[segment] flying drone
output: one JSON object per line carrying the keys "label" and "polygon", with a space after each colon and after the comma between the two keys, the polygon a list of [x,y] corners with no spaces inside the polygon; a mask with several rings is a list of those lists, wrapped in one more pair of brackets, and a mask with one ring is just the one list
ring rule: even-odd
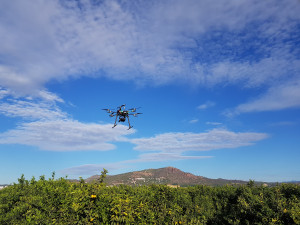
{"label": "flying drone", "polygon": [[[116,126],[117,126],[117,119],[119,118],[118,122],[125,122],[127,117],[129,126],[128,130],[132,128],[133,126],[130,125],[130,123],[129,116],[131,115],[135,117],[136,117],[140,114],[142,114],[143,113],[139,113],[135,111],[140,108],[132,108],[127,110],[125,110],[125,104],[124,104],[120,106],[118,106],[116,111],[114,111],[110,109],[101,109],[104,110],[108,113],[109,113],[109,116],[112,117],[116,116],[115,122],[113,128]],[[123,110],[122,108],[123,106]]]}

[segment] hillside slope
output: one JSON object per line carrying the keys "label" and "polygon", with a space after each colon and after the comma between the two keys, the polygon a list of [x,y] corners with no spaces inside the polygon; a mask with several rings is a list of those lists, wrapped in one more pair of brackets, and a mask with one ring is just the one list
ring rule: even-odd
{"label": "hillside slope", "polygon": [[[248,182],[244,181],[236,180],[216,179],[212,179],[200,176],[192,175],[194,174],[184,172],[176,168],[172,167],[164,167],[166,168],[152,169],[148,169],[140,171],[130,172],[117,175],[106,176],[105,182],[109,185],[117,185],[121,184],[132,185],[139,185],[160,184],[164,184],[184,186],[196,185],[199,184],[216,186],[218,185],[231,184],[235,183],[244,184]],[[90,183],[97,179],[100,175],[94,175],[94,176],[87,178],[86,182]]]}

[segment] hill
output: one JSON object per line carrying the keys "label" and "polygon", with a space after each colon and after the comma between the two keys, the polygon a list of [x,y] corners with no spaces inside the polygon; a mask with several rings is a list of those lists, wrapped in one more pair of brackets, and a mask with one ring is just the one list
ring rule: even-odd
{"label": "hill", "polygon": [[[247,183],[246,181],[236,180],[216,179],[212,179],[201,176],[197,176],[190,173],[187,173],[173,167],[164,167],[166,168],[152,169],[146,169],[146,170],[130,172],[121,174],[108,176],[105,180],[108,185],[117,185],[121,184],[132,185],[139,185],[160,184],[177,185],[181,186],[204,185],[208,185],[215,186],[229,184],[243,184]],[[94,175],[94,176],[87,178],[86,182],[90,183],[99,178],[99,175]]]}

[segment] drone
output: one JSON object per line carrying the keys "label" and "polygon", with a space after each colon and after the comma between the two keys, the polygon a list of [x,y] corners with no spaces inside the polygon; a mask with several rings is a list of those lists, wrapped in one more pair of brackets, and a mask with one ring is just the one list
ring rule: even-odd
{"label": "drone", "polygon": [[[116,116],[115,122],[113,128],[116,126],[117,126],[117,119],[119,118],[118,122],[125,122],[127,117],[129,126],[128,130],[132,128],[133,126],[130,125],[130,123],[129,116],[131,115],[135,117],[136,117],[140,114],[142,114],[143,113],[139,113],[135,111],[141,107],[136,108],[132,108],[127,110],[125,110],[125,104],[124,104],[120,106],[118,106],[116,111],[114,111],[110,109],[101,109],[104,110],[108,113],[109,113],[109,116],[112,117]],[[123,110],[122,108],[123,106]]]}

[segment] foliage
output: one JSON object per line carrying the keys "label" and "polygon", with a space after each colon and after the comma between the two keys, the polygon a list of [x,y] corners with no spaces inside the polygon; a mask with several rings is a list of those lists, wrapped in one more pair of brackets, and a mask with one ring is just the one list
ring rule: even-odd
{"label": "foliage", "polygon": [[34,177],[30,180],[26,180],[23,175],[19,179],[19,183],[5,188],[0,191],[0,224],[200,224],[300,224],[300,186],[293,184],[283,184],[273,187],[255,186],[251,181],[248,185],[211,187],[202,185],[182,188],[172,188],[165,185],[156,185],[132,187],[123,185],[111,187],[107,187],[101,183],[88,184],[83,182],[73,183],[63,178],[55,180],[54,175],[47,181],[43,175],[38,181]]}
{"label": "foliage", "polygon": [[99,176],[98,181],[100,184],[104,183],[104,179],[105,179],[107,175],[106,175],[108,172],[104,167],[102,172],[101,170],[101,175]]}

